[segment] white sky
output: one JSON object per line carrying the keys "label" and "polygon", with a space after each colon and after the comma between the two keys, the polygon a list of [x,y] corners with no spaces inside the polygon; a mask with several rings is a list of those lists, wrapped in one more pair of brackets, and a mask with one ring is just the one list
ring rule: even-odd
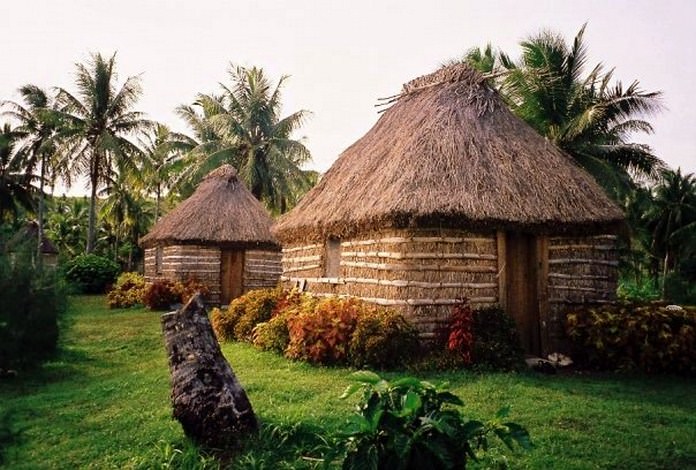
{"label": "white sky", "polygon": [[19,99],[16,89],[25,83],[73,89],[74,63],[87,60],[91,51],[109,55],[116,51],[120,85],[127,76],[142,73],[143,94],[138,109],[182,132],[187,130],[172,111],[178,105],[191,102],[197,92],[217,92],[217,83],[227,80],[228,63],[262,66],[273,80],[288,73],[283,96],[285,114],[301,109],[311,110],[312,116],[300,132],[314,157],[312,168],[325,171],[343,150],[364,134],[377,121],[376,99],[398,93],[402,83],[429,72],[448,59],[459,57],[469,48],[489,42],[517,58],[520,40],[544,28],[559,32],[570,42],[584,22],[588,22],[585,39],[590,51],[589,68],[599,61],[616,68],[615,76],[627,85],[636,78],[647,91],[663,90],[666,111],[651,119],[656,134],[637,137],[637,141],[650,144],[664,161],[687,172],[696,172],[696,93],[692,84],[696,75],[696,2],[689,0],[654,1],[562,0],[535,1],[527,0],[334,1],[202,0],[0,0],[0,41],[1,47],[0,99]]}

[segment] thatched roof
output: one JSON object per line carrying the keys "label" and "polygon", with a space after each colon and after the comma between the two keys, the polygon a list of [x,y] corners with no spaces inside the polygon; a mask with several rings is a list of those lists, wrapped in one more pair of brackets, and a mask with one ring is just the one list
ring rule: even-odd
{"label": "thatched roof", "polygon": [[[13,251],[30,241],[32,246],[35,247],[38,234],[38,223],[35,221],[28,221],[23,228],[20,229],[10,240],[8,244],[9,251]],[[58,254],[58,250],[50,239],[46,235],[44,231],[42,238],[41,245],[41,253],[46,254]]]}
{"label": "thatched roof", "polygon": [[272,220],[264,208],[238,178],[236,170],[231,165],[223,165],[207,175],[193,194],[157,222],[147,235],[140,239],[141,246],[148,247],[161,244],[182,244],[215,245],[242,247],[258,247],[279,248],[279,244],[270,231]]}
{"label": "thatched roof", "polygon": [[329,236],[347,237],[366,230],[383,227],[455,227],[487,229],[501,228],[538,232],[594,231],[616,226],[623,218],[622,212],[607,196],[597,183],[567,155],[510,112],[497,93],[488,86],[482,76],[465,65],[457,64],[419,78],[404,85],[402,93],[368,133],[343,152],[320,181],[275,227],[275,233],[283,241],[321,239]]}

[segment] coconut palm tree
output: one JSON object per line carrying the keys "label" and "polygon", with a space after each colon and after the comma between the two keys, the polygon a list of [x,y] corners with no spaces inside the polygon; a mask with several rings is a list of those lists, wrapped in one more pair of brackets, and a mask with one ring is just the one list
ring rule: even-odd
{"label": "coconut palm tree", "polygon": [[30,211],[34,211],[33,198],[33,189],[31,185],[36,178],[32,173],[27,171],[28,164],[25,153],[18,151],[21,141],[27,136],[22,132],[14,129],[6,122],[0,129],[0,223],[4,221],[9,217],[16,219],[20,207]]}
{"label": "coconut palm tree", "polygon": [[304,109],[281,118],[281,88],[288,76],[283,76],[274,87],[261,68],[231,67],[229,72],[232,83],[230,87],[221,84],[222,92],[219,96],[200,94],[192,106],[179,107],[179,113],[192,127],[199,144],[190,152],[193,164],[188,181],[196,181],[213,169],[224,163],[230,163],[238,169],[240,175],[255,196],[273,210],[282,212],[290,208],[294,202],[293,191],[308,190],[310,183],[309,178],[301,169],[302,165],[310,160],[310,153],[301,141],[292,138],[292,134],[302,125],[308,114]]}
{"label": "coconut palm tree", "polygon": [[654,189],[654,196],[651,209],[646,215],[648,225],[652,232],[652,244],[651,248],[654,255],[662,258],[663,278],[663,297],[664,293],[665,280],[670,269],[679,263],[681,252],[685,250],[690,242],[692,246],[696,237],[696,177],[693,173],[682,175],[678,168],[676,171],[670,170],[664,172],[661,180]]}
{"label": "coconut palm tree", "polygon": [[584,68],[587,62],[587,47],[584,41],[584,25],[569,46],[559,34],[544,31],[521,42],[522,56],[516,63],[500,52],[494,60],[489,47],[484,50],[471,50],[466,58],[473,66],[494,71],[497,85],[512,111],[573,157],[616,197],[615,188],[630,185],[631,175],[656,178],[666,166],[648,146],[631,142],[635,132],[652,133],[653,127],[642,118],[661,110],[661,92],[643,92],[636,80],[625,88],[620,81],[613,84],[613,69],[605,73],[600,63],[584,77]]}
{"label": "coconut palm tree", "polygon": [[6,101],[1,104],[7,110],[2,113],[12,118],[18,122],[17,130],[25,136],[19,151],[25,154],[27,174],[34,174],[38,168],[38,180],[39,184],[37,220],[38,234],[37,260],[41,260],[41,248],[44,230],[45,206],[45,184],[49,177],[53,180],[57,171],[61,169],[55,160],[58,123],[53,107],[52,99],[46,91],[35,85],[29,84],[18,89],[25,105],[10,101]]}
{"label": "coconut palm tree", "polygon": [[141,113],[133,110],[141,93],[139,77],[130,77],[118,88],[116,84],[115,54],[108,59],[99,54],[93,54],[88,64],[76,64],[77,71],[76,76],[77,93],[74,95],[60,87],[57,97],[58,111],[63,123],[62,134],[64,141],[61,149],[71,162],[75,173],[87,176],[90,187],[90,206],[86,252],[90,253],[94,250],[96,229],[96,207],[98,188],[107,184],[117,165],[123,168],[135,168],[140,149],[128,139],[133,135],[147,128],[150,124]]}
{"label": "coconut palm tree", "polygon": [[160,213],[161,198],[173,185],[179,173],[183,172],[183,155],[198,145],[195,140],[185,135],[171,131],[169,127],[163,124],[157,123],[150,133],[146,134],[144,138],[138,140],[143,154],[142,171],[138,172],[139,178],[145,190],[155,196],[155,221],[159,219]]}

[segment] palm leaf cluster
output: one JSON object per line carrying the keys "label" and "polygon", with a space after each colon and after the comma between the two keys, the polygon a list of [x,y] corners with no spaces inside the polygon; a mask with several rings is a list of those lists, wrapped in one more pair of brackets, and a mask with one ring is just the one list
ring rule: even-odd
{"label": "palm leaf cluster", "polygon": [[187,185],[189,192],[205,174],[225,163],[233,165],[254,195],[273,211],[282,213],[294,205],[298,199],[312,184],[312,176],[301,167],[311,159],[310,153],[301,140],[293,139],[293,135],[302,125],[308,115],[308,111],[300,110],[281,118],[281,89],[288,76],[283,76],[274,86],[261,69],[256,67],[249,68],[232,66],[229,71],[231,85],[220,84],[221,94],[199,94],[193,104],[180,106],[178,112],[192,130],[197,144],[190,152],[189,160],[190,166],[181,179],[183,187]]}
{"label": "palm leaf cluster", "polygon": [[560,35],[545,30],[520,42],[521,56],[516,62],[503,52],[495,53],[490,43],[483,49],[475,48],[466,53],[464,60],[488,76],[493,86],[497,88],[513,112],[569,154],[614,196],[631,185],[631,177],[656,178],[666,166],[647,145],[632,142],[636,133],[653,133],[653,128],[646,118],[661,110],[661,92],[644,92],[636,80],[626,87],[619,81],[614,81],[614,68],[607,71],[599,63],[587,74],[583,73],[588,60],[588,50],[584,38],[585,26],[583,26],[570,45]]}

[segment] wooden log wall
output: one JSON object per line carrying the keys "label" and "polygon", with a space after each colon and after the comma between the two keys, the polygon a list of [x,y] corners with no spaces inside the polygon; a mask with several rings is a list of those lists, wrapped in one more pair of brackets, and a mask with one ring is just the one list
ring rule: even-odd
{"label": "wooden log wall", "polygon": [[144,270],[145,276],[148,281],[159,279],[183,280],[194,278],[206,285],[210,292],[207,299],[212,305],[220,302],[220,248],[194,245],[172,245],[162,247],[161,274],[156,274],[156,248],[149,248],[145,250]]}
{"label": "wooden log wall", "polygon": [[564,330],[565,314],[575,306],[596,305],[615,301],[618,278],[618,264],[617,237],[613,235],[598,235],[582,237],[550,237],[548,244],[548,278],[547,291],[549,306],[549,322],[548,333],[551,346],[563,350],[565,334]]}
{"label": "wooden log wall", "polygon": [[432,337],[437,328],[447,323],[452,305],[465,296],[476,309],[498,303],[498,268],[496,238],[494,233],[481,234],[447,229],[414,229],[408,230],[393,230],[369,233],[362,237],[341,242],[339,278],[323,278],[324,256],[324,244],[287,246],[283,251],[283,281],[286,286],[304,282],[308,291],[320,295],[351,295],[370,302],[401,309],[426,337]]}
{"label": "wooden log wall", "polygon": [[245,292],[255,289],[272,288],[277,286],[282,272],[281,253],[277,251],[247,250],[244,256],[244,262],[243,283]]}

